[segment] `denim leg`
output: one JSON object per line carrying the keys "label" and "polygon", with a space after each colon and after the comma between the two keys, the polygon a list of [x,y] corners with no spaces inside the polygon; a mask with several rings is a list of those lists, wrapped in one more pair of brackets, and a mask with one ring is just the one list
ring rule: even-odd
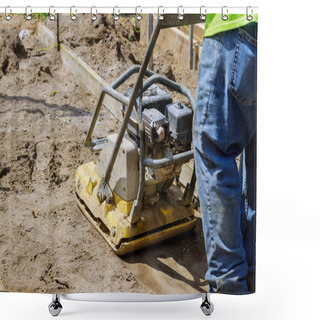
{"label": "denim leg", "polygon": [[241,195],[241,182],[235,159],[250,142],[256,131],[256,40],[244,30],[237,29],[213,36],[204,39],[202,52],[198,75],[197,105],[194,115],[194,143],[197,180],[208,265],[208,270],[205,277],[210,285],[210,292],[241,294],[249,293],[246,278],[249,271],[242,230]]}

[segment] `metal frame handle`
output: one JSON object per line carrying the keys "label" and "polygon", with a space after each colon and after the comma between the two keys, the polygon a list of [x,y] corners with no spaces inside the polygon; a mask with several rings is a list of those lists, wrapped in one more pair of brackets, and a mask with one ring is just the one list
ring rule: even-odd
{"label": "metal frame handle", "polygon": [[[116,158],[131,116],[138,94],[143,92],[147,88],[154,83],[159,82],[173,88],[187,96],[193,108],[195,107],[195,102],[189,90],[172,81],[148,71],[147,66],[150,60],[158,36],[161,29],[175,26],[192,24],[201,22],[199,16],[190,14],[188,18],[179,21],[171,15],[166,15],[163,20],[158,18],[155,26],[144,57],[141,67],[138,69],[130,69],[130,71],[134,70],[139,71],[138,78],[135,84],[129,100],[115,89],[130,76],[130,72],[123,75],[121,80],[116,80],[110,87],[104,87],[100,95],[99,101],[95,111],[94,116],[91,122],[86,141],[86,145],[91,147],[92,143],[91,138],[94,127],[98,117],[105,94],[108,94],[119,101],[126,104],[127,106],[121,127],[108,165],[99,185],[97,196],[101,204],[106,199],[106,203],[110,203],[113,196],[109,183]],[[144,179],[145,166],[149,162],[145,163],[144,154],[140,149],[144,149],[143,132],[143,123],[139,121],[140,151],[140,158],[139,165],[140,173],[138,193],[137,197],[134,201],[129,217],[129,222],[134,223],[139,220],[142,203]],[[191,153],[186,152],[181,154],[173,156],[168,159],[160,159],[169,163],[178,161],[181,162],[189,157],[192,157]],[[195,182],[195,172],[193,172],[192,180],[185,191],[185,198],[193,193]],[[154,74],[143,85],[143,77],[147,74]],[[190,204],[189,199],[186,203],[186,205]],[[142,110],[139,110],[141,115]]]}

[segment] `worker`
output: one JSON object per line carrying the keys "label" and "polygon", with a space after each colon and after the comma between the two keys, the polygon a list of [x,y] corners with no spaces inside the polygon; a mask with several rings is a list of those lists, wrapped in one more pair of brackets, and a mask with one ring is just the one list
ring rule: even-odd
{"label": "worker", "polygon": [[[196,173],[208,266],[205,278],[209,285],[209,293],[245,294],[255,291],[255,260],[256,172],[256,115],[257,93],[257,15],[229,15],[227,20],[223,20],[221,14],[207,14],[202,51],[198,73],[197,100],[193,127]],[[243,161],[239,171],[236,159],[241,153]]]}

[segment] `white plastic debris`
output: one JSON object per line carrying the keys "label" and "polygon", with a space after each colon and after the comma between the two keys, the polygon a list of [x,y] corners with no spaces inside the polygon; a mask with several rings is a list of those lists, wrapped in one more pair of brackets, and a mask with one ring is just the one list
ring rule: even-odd
{"label": "white plastic debris", "polygon": [[23,29],[25,30],[20,31],[19,36],[19,37],[21,41],[24,39],[28,39],[30,37],[30,33],[29,30]]}

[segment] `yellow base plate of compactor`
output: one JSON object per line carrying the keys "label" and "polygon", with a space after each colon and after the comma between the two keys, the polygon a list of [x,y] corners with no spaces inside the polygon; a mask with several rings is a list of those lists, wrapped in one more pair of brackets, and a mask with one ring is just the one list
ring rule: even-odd
{"label": "yellow base plate of compactor", "polygon": [[143,207],[140,220],[136,224],[132,225],[129,223],[128,218],[132,203],[120,199],[115,193],[113,197],[114,201],[114,205],[108,205],[105,201],[100,204],[97,197],[97,193],[101,179],[94,171],[94,161],[81,166],[77,169],[75,181],[76,189],[76,201],[81,210],[87,218],[96,228],[116,253],[118,255],[124,255],[178,235],[194,228],[196,224],[196,220],[192,206],[184,206],[177,200],[182,197],[182,190],[173,184],[165,194],[161,196],[159,202],[153,205]]}

